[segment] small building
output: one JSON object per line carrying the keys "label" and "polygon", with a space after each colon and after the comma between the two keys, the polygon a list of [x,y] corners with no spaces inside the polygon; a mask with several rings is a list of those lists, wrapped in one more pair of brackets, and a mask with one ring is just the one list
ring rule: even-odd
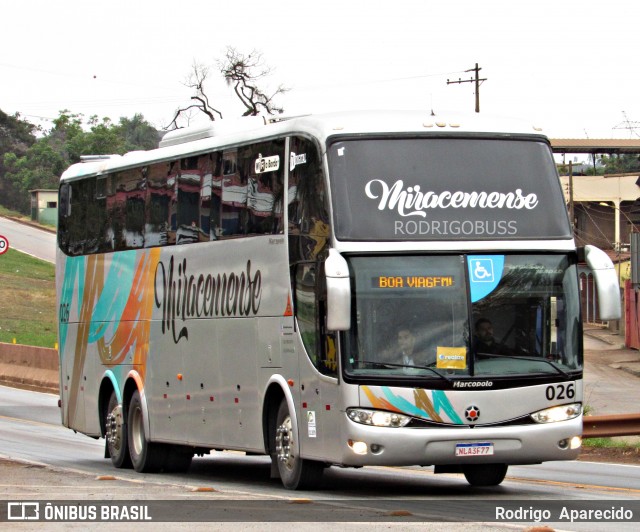
{"label": "small building", "polygon": [[57,226],[58,210],[58,190],[40,189],[30,190],[31,198],[31,219],[41,224]]}

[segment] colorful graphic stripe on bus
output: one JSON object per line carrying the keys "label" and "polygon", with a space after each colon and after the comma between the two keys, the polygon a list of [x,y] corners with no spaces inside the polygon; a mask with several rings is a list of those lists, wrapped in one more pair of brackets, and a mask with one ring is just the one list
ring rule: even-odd
{"label": "colorful graphic stripe on bus", "polygon": [[[160,256],[160,248],[143,252],[127,252],[110,255],[92,255],[84,257],[68,257],[66,261],[61,303],[71,308],[74,302],[78,310],[78,329],[75,348],[76,358],[74,377],[81,373],[88,346],[94,345],[104,365],[115,366],[123,362],[131,354],[131,363],[139,365],[139,372],[144,379],[154,299],[154,275]],[[60,345],[62,353],[66,350],[68,323],[60,323]],[[77,297],[74,301],[74,290],[77,286]]]}
{"label": "colorful graphic stripe on bus", "polygon": [[[362,386],[362,388],[373,407],[398,412],[425,419],[430,419],[434,421],[446,423],[463,424],[462,419],[457,415],[453,406],[447,397],[445,391],[437,390],[430,391],[422,389],[413,389],[413,402],[403,397],[396,394],[388,387],[380,387],[379,389],[385,396],[379,398],[369,386]],[[431,398],[428,396],[431,392]]]}

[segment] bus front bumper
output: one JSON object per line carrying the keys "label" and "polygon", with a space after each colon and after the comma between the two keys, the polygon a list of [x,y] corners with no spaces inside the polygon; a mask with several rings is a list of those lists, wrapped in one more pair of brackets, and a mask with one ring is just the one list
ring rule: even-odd
{"label": "bus front bumper", "polygon": [[438,465],[460,465],[474,463],[503,463],[513,465],[534,464],[549,461],[576,459],[580,452],[582,428],[582,416],[570,420],[553,423],[494,427],[436,428],[383,428],[359,424],[346,419],[341,445],[342,465],[351,466],[379,465],[383,466]]}

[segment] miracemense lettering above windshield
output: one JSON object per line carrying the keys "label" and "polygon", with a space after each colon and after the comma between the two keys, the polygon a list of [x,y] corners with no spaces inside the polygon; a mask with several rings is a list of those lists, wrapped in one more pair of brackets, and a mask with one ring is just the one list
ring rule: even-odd
{"label": "miracemense lettering above windshield", "polygon": [[494,209],[498,208],[513,209],[534,209],[538,204],[537,195],[532,193],[524,195],[521,189],[506,193],[479,191],[467,192],[459,191],[451,192],[447,190],[437,194],[432,191],[422,193],[420,185],[404,187],[403,180],[398,180],[390,187],[385,181],[377,179],[366,183],[365,192],[368,198],[379,200],[377,208],[381,211],[387,209],[396,211],[401,216],[414,216],[427,217],[425,210],[437,208],[443,209],[476,207],[484,209]]}
{"label": "miracemense lettering above windshield", "polygon": [[426,137],[410,139],[397,138],[344,140],[331,145],[329,155],[335,212],[336,235],[343,240],[430,240],[549,238],[571,238],[571,233],[563,196],[548,146],[538,140],[464,139]]}

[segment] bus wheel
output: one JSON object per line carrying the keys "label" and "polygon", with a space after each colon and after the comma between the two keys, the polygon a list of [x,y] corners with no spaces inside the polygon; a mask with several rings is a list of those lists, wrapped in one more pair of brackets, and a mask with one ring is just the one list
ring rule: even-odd
{"label": "bus wheel", "polygon": [[504,464],[469,464],[463,466],[463,472],[466,479],[470,485],[479,487],[496,486],[500,484],[504,479],[507,473],[508,465]]}
{"label": "bus wheel", "polygon": [[297,431],[294,430],[292,419],[289,413],[287,402],[284,398],[278,409],[275,436],[275,446],[277,465],[281,480],[285,488],[294,490],[299,489],[313,489],[319,485],[323,475],[324,467],[322,463],[303,459],[298,456],[298,444],[295,440]]}
{"label": "bus wheel", "polygon": [[141,398],[138,390],[136,390],[131,399],[128,410],[128,443],[130,456],[134,469],[138,472],[155,472],[160,470],[164,466],[168,449],[164,445],[147,441],[144,431],[144,417]]}
{"label": "bus wheel", "polygon": [[105,414],[105,435],[106,443],[109,455],[113,464],[117,468],[132,468],[132,463],[130,457],[128,448],[127,425],[124,415],[123,408],[119,403],[115,391],[112,391]]}

